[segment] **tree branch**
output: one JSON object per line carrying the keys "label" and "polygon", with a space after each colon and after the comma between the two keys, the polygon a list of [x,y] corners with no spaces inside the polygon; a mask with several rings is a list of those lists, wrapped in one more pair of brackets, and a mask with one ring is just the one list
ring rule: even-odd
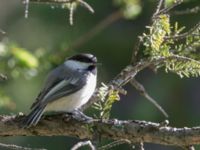
{"label": "tree branch", "polygon": [[6,149],[19,150],[47,150],[45,149],[31,148],[23,147],[11,144],[6,144],[0,143],[0,148]]}
{"label": "tree branch", "polygon": [[[188,36],[193,35],[193,33],[195,31],[199,29],[200,29],[200,23],[199,21],[196,25],[187,32],[177,35],[171,36],[166,36],[165,39],[166,40],[170,39],[177,40],[185,38]],[[195,36],[200,36],[200,35],[194,35]]]}
{"label": "tree branch", "polygon": [[99,147],[98,150],[105,150],[110,149],[114,147],[118,146],[122,144],[130,144],[132,143],[128,140],[124,139],[120,139],[118,140],[103,146]]}
{"label": "tree branch", "polygon": [[[30,0],[30,2],[36,3],[40,3],[53,4],[59,4],[70,3],[74,1],[75,0]],[[26,0],[21,0],[24,1]]]}
{"label": "tree branch", "polygon": [[135,150],[144,150],[144,143],[142,142],[135,144],[134,147]]}
{"label": "tree branch", "polygon": [[[177,0],[174,2],[175,3],[170,6],[165,8],[164,8],[160,10],[156,13],[154,14],[152,18],[154,19],[155,18],[161,14],[166,14],[167,13],[175,7],[179,5],[184,1],[182,0]],[[159,7],[159,5],[157,9],[161,8]],[[160,0],[161,4],[162,2],[161,1],[163,0]]]}
{"label": "tree branch", "polygon": [[187,8],[186,10],[178,11],[174,11],[170,14],[175,15],[181,15],[194,14],[198,14],[196,13],[200,12],[200,7],[198,6],[197,6],[193,8]]}
{"label": "tree branch", "polygon": [[134,86],[136,90],[140,92],[140,94],[144,97],[156,107],[167,119],[169,117],[167,113],[156,101],[156,100],[153,99],[147,92],[143,85],[138,82],[134,77],[130,82],[132,86],[133,85]]}
{"label": "tree branch", "polygon": [[89,145],[88,146],[92,149],[90,150],[96,150],[95,146],[93,145],[91,141],[87,140],[89,141],[83,141],[79,142],[72,147],[71,150],[77,150],[82,147],[85,146]]}
{"label": "tree branch", "polygon": [[153,16],[157,15],[160,11],[163,7],[164,9],[165,4],[165,0],[159,0],[159,2],[158,2],[156,10]]}
{"label": "tree branch", "polygon": [[[29,4],[30,2],[35,3],[42,4],[40,3],[49,4],[61,4],[61,5],[65,7],[63,8],[68,8],[69,10],[69,19],[70,25],[73,25],[73,17],[75,6],[75,5],[73,4],[78,3],[84,7],[89,11],[92,13],[94,13],[94,9],[86,2],[83,0],[22,0],[22,3],[25,4],[25,18],[28,18],[29,10]],[[69,7],[64,6],[67,4],[69,4]]]}
{"label": "tree branch", "polygon": [[194,146],[190,146],[186,147],[187,149],[188,150],[195,150]]}
{"label": "tree branch", "polygon": [[[134,78],[139,72],[152,65],[160,64],[165,63],[166,60],[173,60],[190,61],[196,61],[190,58],[184,57],[185,56],[171,55],[173,56],[165,57],[161,57],[157,59],[150,59],[142,60],[138,62],[134,65],[128,65],[123,69],[121,71],[116,77],[107,84],[107,87],[111,88],[115,88],[116,90],[120,89]],[[95,93],[94,93],[92,97],[89,101],[89,102],[85,104],[82,108],[82,110],[83,110],[89,107],[94,103],[98,101],[99,99],[98,93],[99,89],[97,89]],[[107,94],[109,93],[105,93],[105,97]],[[107,91],[109,92],[109,88]],[[198,61],[197,63],[199,63]]]}
{"label": "tree branch", "polygon": [[23,116],[0,116],[0,137],[11,136],[39,136],[37,135],[46,136],[70,136],[77,137],[81,139],[92,139],[94,133],[90,128],[94,129],[100,133],[102,137],[111,139],[115,140],[124,139],[131,141],[133,143],[139,143],[142,141],[146,143],[154,143],[166,145],[183,146],[193,145],[200,144],[200,127],[196,127],[188,128],[187,127],[181,128],[177,128],[162,126],[161,124],[157,123],[142,121],[135,121],[129,120],[125,121],[119,120],[108,120],[106,121],[94,120],[89,123],[79,122],[76,120],[67,118],[67,119],[59,115],[52,116],[47,116],[42,119],[36,127],[28,128],[19,128],[20,121],[25,117]]}

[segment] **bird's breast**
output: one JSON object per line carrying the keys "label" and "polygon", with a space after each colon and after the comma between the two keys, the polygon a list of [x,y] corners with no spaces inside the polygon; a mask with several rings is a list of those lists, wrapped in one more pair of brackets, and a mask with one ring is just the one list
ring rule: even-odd
{"label": "bird's breast", "polygon": [[76,109],[79,108],[86,103],[87,103],[90,98],[94,92],[96,85],[96,76],[91,73],[90,73],[87,78],[86,84],[79,90],[72,94],[61,98],[50,103],[46,106],[45,111],[65,112],[71,112]]}

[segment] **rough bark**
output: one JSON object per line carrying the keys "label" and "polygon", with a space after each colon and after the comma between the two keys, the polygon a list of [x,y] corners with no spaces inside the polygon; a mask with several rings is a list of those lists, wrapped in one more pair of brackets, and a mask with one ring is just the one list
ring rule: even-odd
{"label": "rough bark", "polygon": [[196,127],[188,128],[187,127],[181,128],[175,128],[167,126],[162,126],[162,124],[150,122],[142,121],[136,121],[130,120],[126,121],[118,120],[108,120],[102,121],[98,120],[94,120],[89,123],[82,122],[75,120],[71,118],[64,118],[63,116],[56,115],[52,116],[47,116],[42,119],[37,126],[29,128],[20,128],[20,122],[25,116],[0,116],[0,137],[11,136],[39,136],[37,135],[44,136],[68,136],[77,137],[81,139],[92,139],[92,138],[96,132],[101,133],[101,137],[117,140],[122,139],[126,139],[134,143],[142,142],[149,143],[154,143],[166,145],[184,146],[200,144],[200,127]]}

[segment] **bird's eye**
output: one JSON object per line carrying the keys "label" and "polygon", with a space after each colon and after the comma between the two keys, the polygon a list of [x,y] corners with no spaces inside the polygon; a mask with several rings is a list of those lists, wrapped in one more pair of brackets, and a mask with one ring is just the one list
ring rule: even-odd
{"label": "bird's eye", "polygon": [[90,71],[91,71],[95,69],[95,65],[91,65],[86,69]]}

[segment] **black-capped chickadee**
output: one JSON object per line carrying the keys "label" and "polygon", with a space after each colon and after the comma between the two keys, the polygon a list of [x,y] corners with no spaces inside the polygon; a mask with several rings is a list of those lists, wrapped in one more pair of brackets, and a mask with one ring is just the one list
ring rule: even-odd
{"label": "black-capped chickadee", "polygon": [[72,112],[78,109],[83,105],[88,102],[94,91],[95,91],[97,74],[97,68],[96,66],[97,62],[97,58],[91,54],[79,54],[73,56],[69,58],[61,65],[56,68],[50,72],[47,78],[43,88],[36,99],[36,100],[31,107],[32,112],[27,116],[23,122],[23,127],[27,127],[34,126],[37,124],[41,117],[44,112]]}

